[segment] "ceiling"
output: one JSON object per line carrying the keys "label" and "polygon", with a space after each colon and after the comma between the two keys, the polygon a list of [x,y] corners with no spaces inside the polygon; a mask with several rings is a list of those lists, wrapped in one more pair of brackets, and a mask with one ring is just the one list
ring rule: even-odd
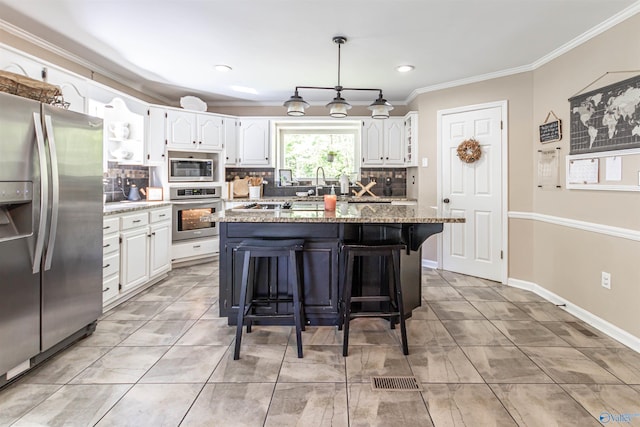
{"label": "ceiling", "polygon": [[[381,88],[391,104],[406,104],[416,93],[487,75],[495,75],[527,70],[595,27],[639,9],[637,0],[260,0],[0,0],[0,19],[5,21],[4,28],[21,29],[93,64],[96,71],[114,76],[122,82],[175,105],[185,95],[198,96],[210,105],[278,105],[291,96],[295,86],[336,86],[338,47],[331,41],[335,35],[345,35],[349,41],[342,46],[341,82],[344,87]],[[301,90],[299,94],[312,104],[325,104],[335,95],[332,91]],[[351,104],[369,104],[378,93],[353,91],[342,94]],[[403,63],[416,66],[412,72],[401,74],[394,69]],[[224,74],[214,69],[217,64],[228,64],[233,70]],[[235,87],[251,88],[255,93],[239,92]]]}

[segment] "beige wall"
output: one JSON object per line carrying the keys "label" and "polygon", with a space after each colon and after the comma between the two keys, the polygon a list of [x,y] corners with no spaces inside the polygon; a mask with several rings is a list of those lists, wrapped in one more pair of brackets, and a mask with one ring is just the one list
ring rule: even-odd
{"label": "beige wall", "polygon": [[[437,110],[502,100],[508,100],[509,127],[508,140],[508,210],[549,215],[565,219],[582,221],[640,231],[640,194],[635,192],[568,190],[564,187],[564,159],[569,149],[569,98],[581,92],[589,84],[607,72],[640,69],[640,13],[534,71],[420,95],[409,105],[420,112],[419,157],[429,157],[429,168],[419,168],[419,187],[420,201],[429,205],[436,204],[438,171],[437,158]],[[635,336],[640,338],[640,317],[637,306],[640,296],[640,242],[533,220],[509,219],[509,278],[532,282],[558,295]],[[538,127],[551,109],[563,120],[563,140],[555,144],[545,144],[544,148],[561,147],[560,171],[563,188],[559,190],[541,190],[536,187],[537,150],[544,146],[538,142]],[[612,74],[590,86],[589,90],[631,77],[630,73]],[[422,248],[425,259],[436,259],[436,240],[432,239]],[[601,271],[612,273],[612,290],[606,290],[600,286]],[[628,167],[637,164],[630,161]]]}
{"label": "beige wall", "polygon": [[[532,73],[523,73],[506,77],[423,94],[416,101],[419,113],[419,158],[429,158],[428,168],[419,167],[419,201],[429,206],[437,205],[437,184],[438,176],[437,153],[437,111],[445,109],[504,100],[508,100],[508,176],[509,188],[508,192],[509,210],[531,211],[533,206],[532,198],[533,186],[533,171],[531,167],[532,111]],[[509,271],[515,273],[520,277],[532,278],[531,258],[520,259],[510,262]],[[516,242],[532,242],[532,229],[528,227],[517,227],[510,234],[510,239]],[[436,260],[436,239],[430,239],[423,247],[423,258]]]}
{"label": "beige wall", "polygon": [[[640,338],[640,316],[637,305],[640,300],[640,242],[538,222],[534,226],[534,276],[532,281]],[[544,119],[549,110],[553,110],[563,121],[564,136],[560,144],[547,144],[561,147],[561,177],[565,175],[564,158],[569,150],[569,98],[577,94],[629,78],[640,73],[640,13],[534,71],[533,133]],[[565,190],[557,191],[534,191],[534,211],[538,213],[640,231],[640,193],[607,191]],[[612,274],[612,290],[605,290],[600,284],[602,270]],[[532,168],[535,161],[534,152],[540,147],[535,134],[531,144]],[[583,88],[608,72],[607,76],[584,90]],[[636,69],[635,73],[611,73]],[[623,166],[631,167],[631,162],[625,162]]]}

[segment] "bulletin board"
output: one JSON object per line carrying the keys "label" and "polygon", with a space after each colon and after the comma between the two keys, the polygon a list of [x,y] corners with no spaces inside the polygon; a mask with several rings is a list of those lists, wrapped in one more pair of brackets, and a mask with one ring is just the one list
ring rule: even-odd
{"label": "bulletin board", "polygon": [[619,150],[604,152],[579,154],[566,156],[566,188],[576,190],[632,191],[640,191],[640,149]]}

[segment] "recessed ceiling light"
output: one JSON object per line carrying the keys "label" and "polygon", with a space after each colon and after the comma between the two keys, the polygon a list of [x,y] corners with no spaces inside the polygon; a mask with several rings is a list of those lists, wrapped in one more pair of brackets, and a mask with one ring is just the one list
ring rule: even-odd
{"label": "recessed ceiling light", "polygon": [[412,71],[415,67],[411,65],[401,65],[396,68],[396,70],[399,72],[403,73],[407,72]]}
{"label": "recessed ceiling light", "polygon": [[227,72],[232,70],[232,68],[230,66],[222,64],[220,64],[215,66],[215,69],[220,72]]}
{"label": "recessed ceiling light", "polygon": [[231,86],[231,89],[238,92],[253,94],[258,94],[257,90],[253,88],[245,87],[241,86],[237,86],[233,85],[235,86]]}

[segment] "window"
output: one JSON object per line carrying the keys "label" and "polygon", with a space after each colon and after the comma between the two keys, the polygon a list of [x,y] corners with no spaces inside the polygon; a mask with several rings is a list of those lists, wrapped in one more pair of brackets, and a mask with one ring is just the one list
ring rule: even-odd
{"label": "window", "polygon": [[278,150],[278,168],[291,170],[293,181],[311,181],[315,180],[317,168],[321,166],[324,170],[326,179],[338,179],[341,174],[351,175],[359,170],[360,161],[360,131],[361,127],[359,121],[338,122],[312,122],[306,121],[302,123],[294,123],[286,122],[276,123],[276,127]]}

